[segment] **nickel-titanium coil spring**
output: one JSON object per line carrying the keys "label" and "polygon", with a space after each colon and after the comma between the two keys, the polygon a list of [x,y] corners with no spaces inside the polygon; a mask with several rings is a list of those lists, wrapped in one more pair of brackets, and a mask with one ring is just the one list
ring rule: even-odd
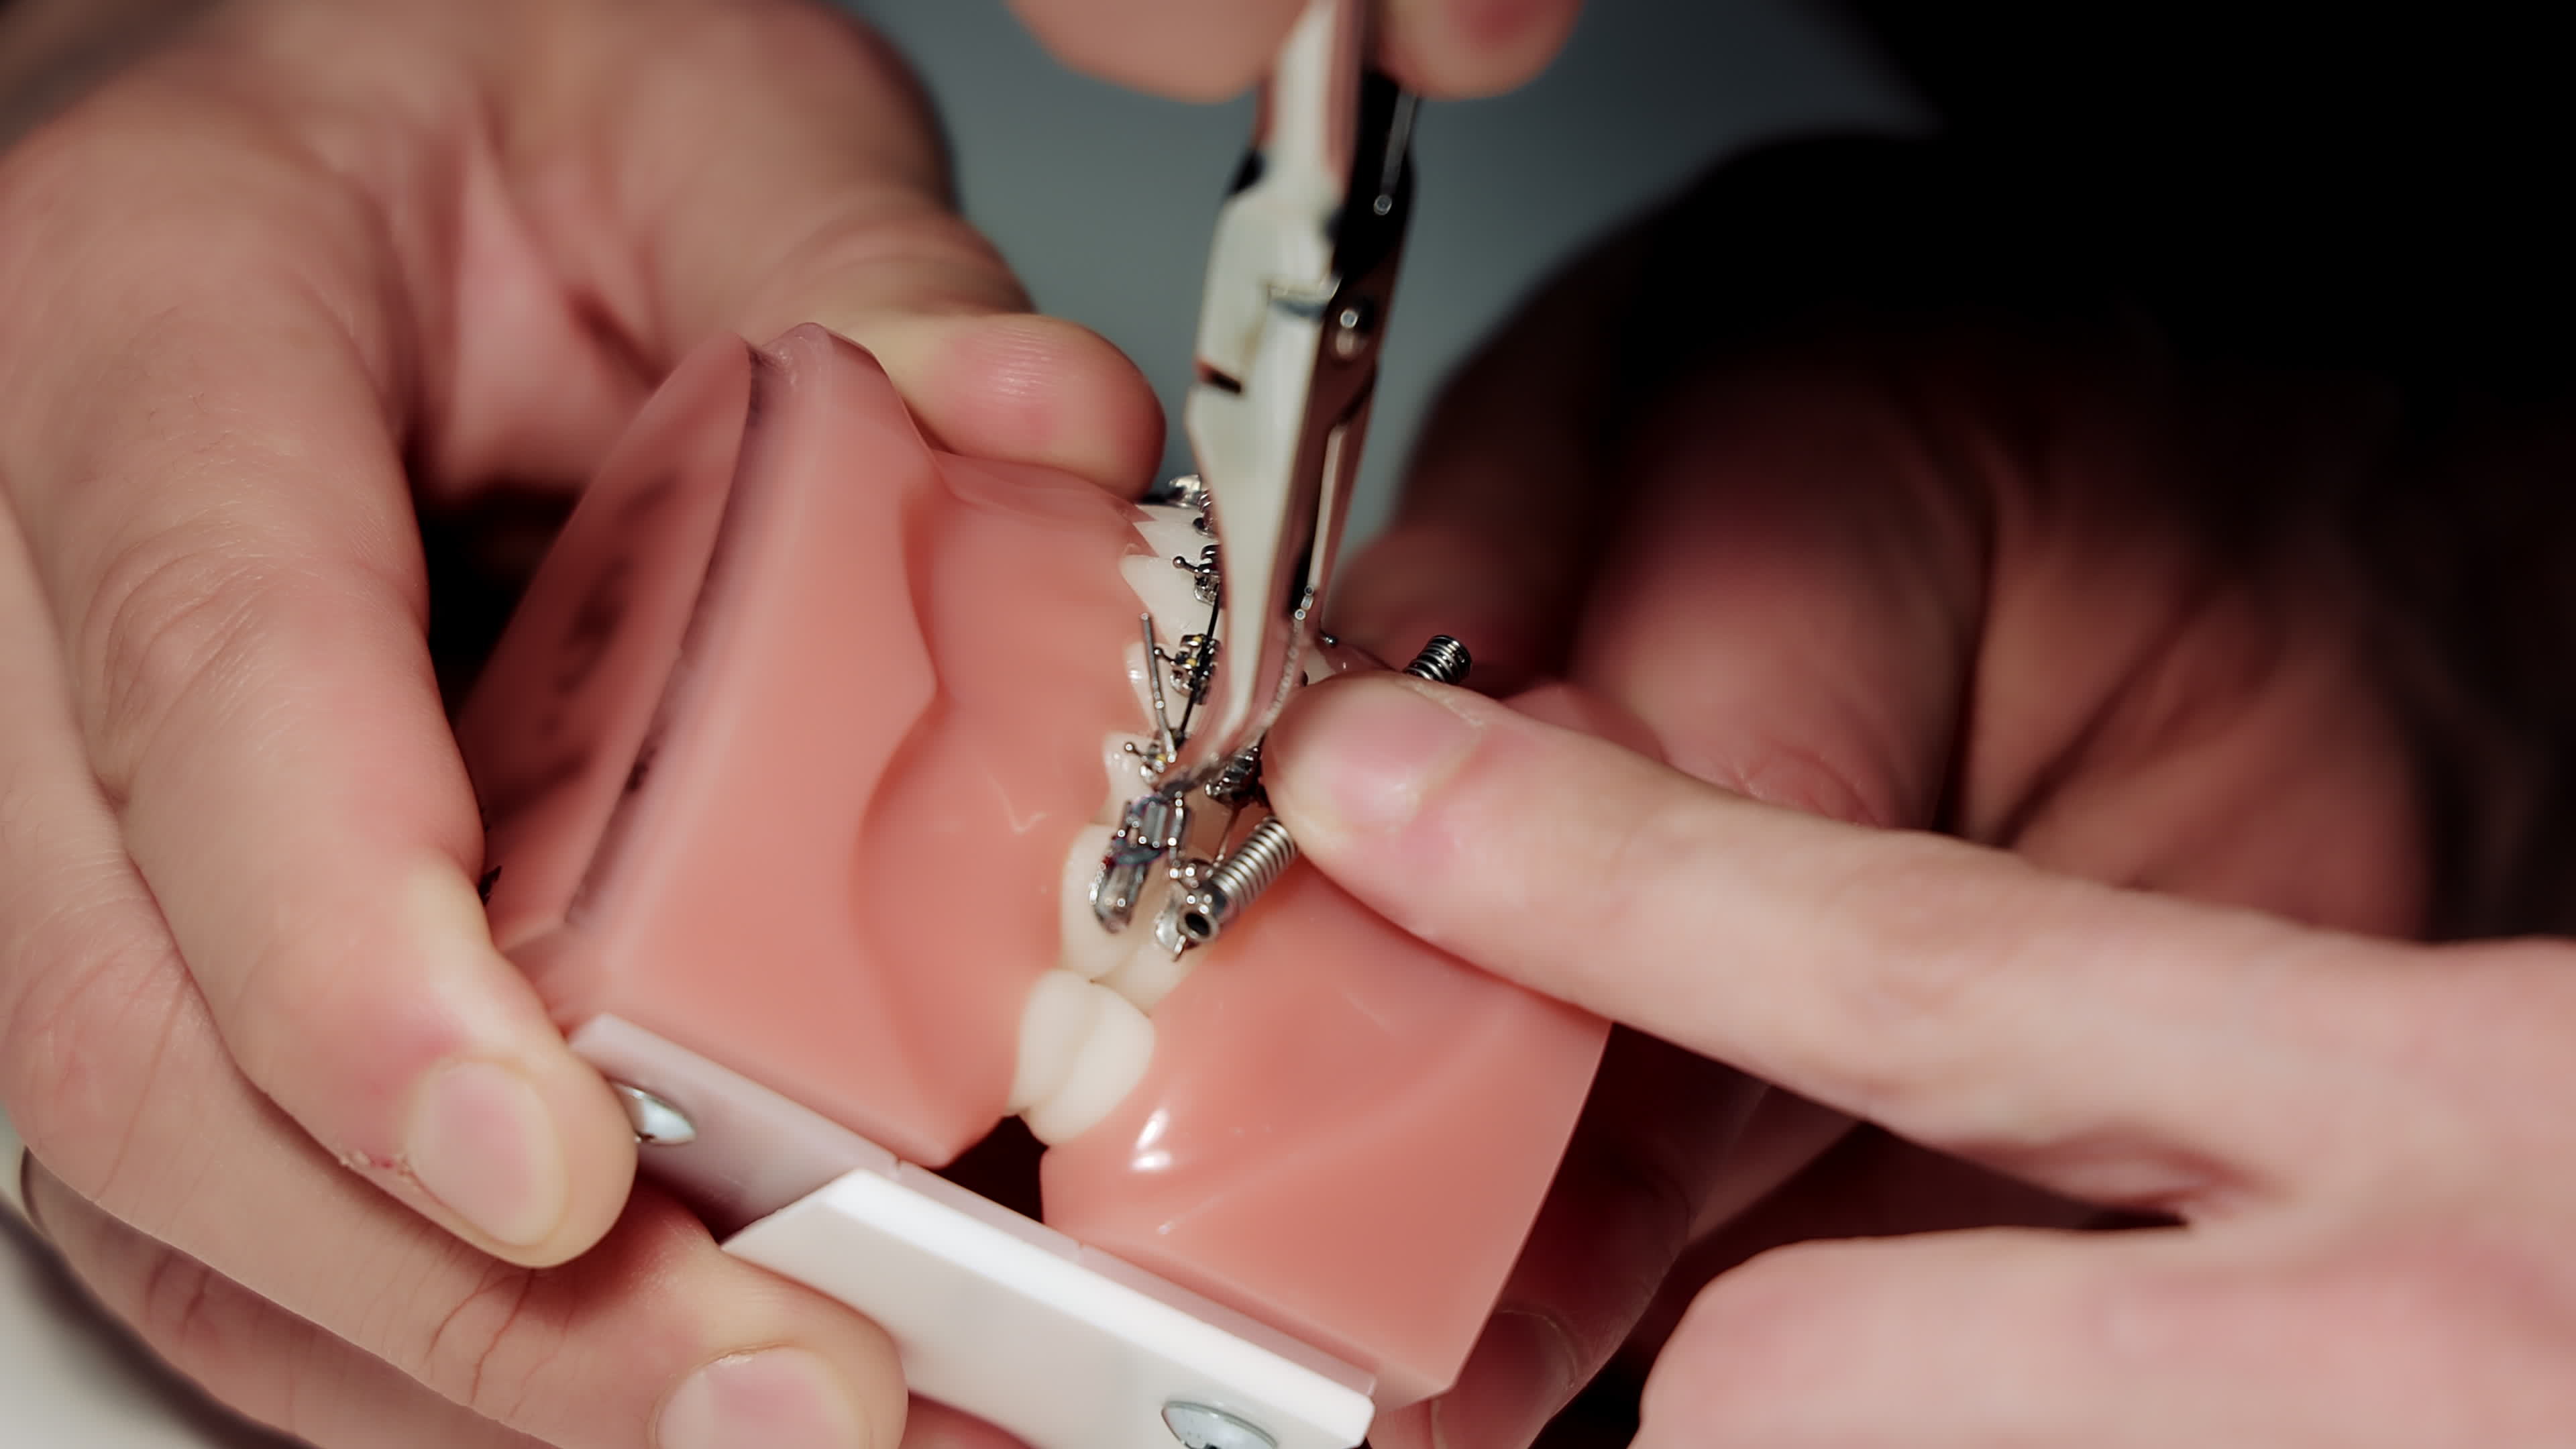
{"label": "nickel-titanium coil spring", "polygon": [[[1181,935],[1195,946],[1214,941],[1228,924],[1264,894],[1298,857],[1298,848],[1286,826],[1274,817],[1262,820],[1230,855],[1210,869],[1206,878],[1182,897],[1176,922]],[[1468,651],[1456,638],[1437,634],[1402,671],[1428,681],[1454,684],[1464,679],[1472,662]]]}

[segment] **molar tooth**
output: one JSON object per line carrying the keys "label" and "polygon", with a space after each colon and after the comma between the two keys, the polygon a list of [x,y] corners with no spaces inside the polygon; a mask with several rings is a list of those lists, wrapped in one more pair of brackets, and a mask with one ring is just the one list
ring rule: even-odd
{"label": "molar tooth", "polygon": [[1152,1058],[1154,1030],[1143,1014],[1114,993],[1065,971],[1049,971],[1033,986],[1023,1016],[1019,1065],[1010,1099],[1039,1141],[1052,1145],[1079,1135],[1107,1116],[1143,1076]]}

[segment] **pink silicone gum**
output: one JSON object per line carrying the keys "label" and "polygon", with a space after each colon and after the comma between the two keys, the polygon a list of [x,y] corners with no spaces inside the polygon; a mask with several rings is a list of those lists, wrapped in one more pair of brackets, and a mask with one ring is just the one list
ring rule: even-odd
{"label": "pink silicone gum", "polygon": [[[1063,867],[1074,833],[1108,801],[1102,742],[1146,723],[1124,667],[1140,606],[1118,563],[1141,548],[1133,509],[1066,475],[977,464],[930,451],[881,371],[856,347],[809,326],[758,352],[730,340],[703,348],[672,375],[601,470],[528,593],[458,725],[488,811],[493,931],[567,1028],[611,1014],[744,1075],[919,1163],[943,1165],[1004,1115],[1028,986],[1057,961]],[[1584,1095],[1606,1028],[1412,941],[1301,865],[1154,1009],[1155,1055],[1144,1080],[1106,1121],[1050,1152],[1043,1168],[1048,1223],[1378,1374],[1382,1406],[1418,1400],[1452,1382],[1526,1235]]]}
{"label": "pink silicone gum", "polygon": [[881,371],[851,345],[809,326],[756,355],[737,342],[702,349],[667,383],[589,489],[505,636],[459,726],[487,802],[495,940],[532,975],[560,1023],[612,1014],[728,1066],[915,1161],[939,1166],[985,1135],[1005,1111],[1026,988],[1055,959],[1063,857],[1105,796],[1100,739],[1142,723],[1119,664],[1136,612],[1116,562],[1138,546],[1128,507],[1070,476],[933,457]]}
{"label": "pink silicone gum", "polygon": [[1449,1386],[1494,1302],[1557,1165],[1607,1032],[1601,1020],[1509,985],[1413,941],[1302,864],[1236,924],[1154,1014],[1157,1053],[1147,1076],[1105,1123],[1045,1155],[1043,1182],[1048,1223],[1079,1239],[1263,1319],[1378,1376],[1381,1407],[1401,1406]]}

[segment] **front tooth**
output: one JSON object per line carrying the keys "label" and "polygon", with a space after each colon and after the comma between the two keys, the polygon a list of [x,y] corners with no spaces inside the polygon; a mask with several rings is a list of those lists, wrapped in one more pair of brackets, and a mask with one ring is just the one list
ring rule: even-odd
{"label": "front tooth", "polygon": [[1194,574],[1172,563],[1173,554],[1128,554],[1120,560],[1121,575],[1155,619],[1158,633],[1167,646],[1181,633],[1198,631],[1209,607],[1196,598]]}
{"label": "front tooth", "polygon": [[1126,948],[1123,959],[1097,980],[1140,1011],[1149,1013],[1190,974],[1207,948],[1199,948],[1177,955],[1154,939],[1148,907],[1159,914],[1163,897],[1160,893],[1138,907],[1136,924],[1116,939]]}
{"label": "front tooth", "polygon": [[1135,526],[1148,548],[1168,562],[1169,558],[1177,556],[1196,562],[1213,539],[1198,528],[1195,510],[1158,507],[1148,507],[1141,510],[1143,517]]}
{"label": "front tooth", "polygon": [[1049,971],[1032,987],[1023,1015],[1019,1064],[1010,1099],[1038,1140],[1051,1146],[1079,1135],[1110,1114],[1142,1078],[1151,1060],[1155,1031],[1143,1014],[1112,991],[1063,971]]}
{"label": "front tooth", "polygon": [[[1136,696],[1140,710],[1150,729],[1153,723],[1152,696],[1153,680],[1147,672],[1149,668],[1158,667],[1157,662],[1148,660],[1141,637],[1125,646],[1122,657],[1124,667]],[[1166,708],[1170,707],[1168,688],[1166,694]],[[1158,639],[1162,636],[1158,622]]]}
{"label": "front tooth", "polygon": [[1098,878],[1112,828],[1093,824],[1078,831],[1068,849],[1060,894],[1060,967],[1085,980],[1096,979],[1117,966],[1132,949],[1133,932],[1113,934],[1101,926],[1091,901],[1092,886]]}
{"label": "front tooth", "polygon": [[1068,971],[1051,970],[1040,975],[1031,986],[1023,1008],[1015,1073],[1008,1100],[1011,1111],[1024,1111],[1056,1093],[1071,1074],[1075,1060],[1098,1012],[1090,983]]}
{"label": "front tooth", "polygon": [[1151,781],[1144,768],[1145,753],[1153,741],[1144,734],[1112,733],[1104,738],[1102,757],[1108,793],[1092,823],[1114,827],[1122,818],[1128,803],[1151,788]]}

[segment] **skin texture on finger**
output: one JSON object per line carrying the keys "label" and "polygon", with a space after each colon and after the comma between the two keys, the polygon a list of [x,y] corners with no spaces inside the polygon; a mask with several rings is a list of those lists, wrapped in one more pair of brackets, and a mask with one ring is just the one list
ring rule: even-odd
{"label": "skin texture on finger", "polygon": [[397,1371],[169,1248],[125,1226],[39,1170],[35,1184],[52,1240],[84,1287],[160,1359],[234,1412],[318,1446],[365,1445],[394,1449],[543,1449],[537,1442],[439,1396]]}
{"label": "skin texture on finger", "polygon": [[[883,1337],[846,1310],[721,1254],[694,1218],[656,1193],[639,1192],[615,1232],[574,1265],[541,1273],[493,1261],[377,1197],[314,1150],[230,1069],[203,1013],[167,955],[134,948],[21,1007],[47,1013],[44,1031],[12,1036],[12,1111],[35,1124],[49,1159],[103,1185],[91,1190],[112,1209],[277,1303],[459,1403],[554,1445],[618,1449],[644,1441],[690,1379],[706,1366],[783,1345],[831,1367],[832,1412],[862,1423],[854,1443],[891,1442],[903,1405],[899,1373]],[[86,1102],[60,1084],[73,1068],[140,1084],[136,1099]],[[216,1376],[221,1363],[161,1345],[224,1398],[252,1392]],[[109,1296],[114,1306],[148,1329],[152,1308]],[[95,919],[72,919],[95,941]],[[64,1218],[45,1204],[49,1226]]]}
{"label": "skin texture on finger", "polygon": [[613,1448],[645,1442],[661,1409],[700,1368],[752,1350],[792,1345],[830,1365],[849,1408],[889,1443],[903,1410],[899,1374],[883,1336],[844,1309],[720,1253],[697,1221],[659,1194],[639,1193],[605,1239],[571,1267],[541,1272],[497,1261],[388,1199],[330,1158],[240,1071],[84,767],[56,655],[15,547],[1,558],[0,667],[13,715],[0,746],[0,1097],[40,1158],[72,1190],[124,1224],[476,1412],[555,1445]]}
{"label": "skin texture on finger", "polygon": [[2456,1449],[2485,1444],[2550,1442],[2576,1408],[2555,1365],[2571,1335],[2565,1284],[2533,1274],[2534,1258],[2454,1234],[2358,1236],[2286,1256],[2176,1230],[2101,1237],[1992,1230],[1799,1247],[1771,1254],[1716,1282],[1682,1323],[1647,1387],[1638,1444],[1805,1446],[2162,1446],[2197,1443]]}
{"label": "skin texture on finger", "polygon": [[[1186,0],[1011,0],[1012,9],[1062,62],[1078,70],[1124,85],[1185,100],[1216,101],[1236,95],[1260,81],[1272,65],[1282,42],[1306,6],[1306,0],[1244,0],[1217,6]],[[1535,76],[1560,49],[1580,12],[1582,0],[1386,0],[1379,9],[1381,63],[1407,87],[1435,97],[1483,95],[1509,89]]]}
{"label": "skin texture on finger", "polygon": [[1929,826],[1943,793],[1979,629],[1988,567],[1978,482],[1918,437],[1908,414],[1870,396],[1870,380],[1799,367],[1793,359],[1753,373],[1715,372],[1678,387],[1643,424],[1629,451],[1625,524],[1607,552],[1583,611],[1573,675],[1642,716],[1676,769],[1751,797],[1861,824]]}
{"label": "skin texture on finger", "polygon": [[2152,1421],[2130,1438],[2106,1412],[2115,1404],[2133,1414],[2145,1406],[2105,1393],[2102,1314],[2086,1295],[2099,1292],[2116,1259],[2172,1252],[2167,1244],[2120,1244],[2117,1253],[2086,1254],[2088,1245],[2049,1235],[1989,1231],[1932,1238],[1808,1246],[1771,1254],[1711,1286],[1680,1325],[1650,1377],[1642,1401],[1637,1445],[1942,1445],[2169,1444],[2174,1423]]}
{"label": "skin texture on finger", "polygon": [[801,322],[817,321],[869,348],[887,368],[923,428],[939,445],[976,456],[1057,466],[1131,494],[1147,480],[1161,447],[1160,409],[1140,372],[1106,340],[1072,323],[1036,316],[999,254],[954,211],[935,122],[912,74],[880,39],[831,7],[790,0],[717,7],[664,1],[559,47],[555,105],[512,136],[508,162],[537,235],[643,355],[666,366],[718,329],[763,341]]}
{"label": "skin texture on finger", "polygon": [[[363,223],[292,167],[255,150],[210,145],[158,180],[147,215],[105,259],[81,257],[100,207],[72,202],[38,238],[0,258],[0,305],[62,332],[42,371],[9,368],[4,473],[47,599],[12,612],[11,630],[51,613],[59,645],[14,634],[5,647],[32,675],[48,656],[67,660],[69,684],[30,690],[31,712],[68,698],[85,748],[28,761],[64,781],[97,780],[194,976],[243,1068],[334,1153],[477,1242],[525,1261],[561,1261],[606,1230],[633,1170],[631,1134],[607,1089],[565,1047],[523,978],[491,947],[474,893],[481,833],[423,647],[421,563],[383,379],[397,372]],[[10,177],[14,205],[37,207],[75,186],[60,168],[111,148],[76,134]],[[243,193],[266,199],[256,222],[232,207]]]}
{"label": "skin texture on finger", "polygon": [[1427,95],[1463,97],[1489,95],[1513,89],[1538,75],[1563,47],[1581,13],[1583,0],[1388,0],[1381,49],[1385,67],[1408,86]]}
{"label": "skin texture on finger", "polygon": [[[669,1312],[628,1344],[627,1382],[606,1384],[585,1354],[556,1344],[531,1361],[512,1351],[516,1340],[540,1340],[563,1329],[542,1322],[575,1287],[496,1265],[434,1330],[460,1341],[439,1351],[459,1360],[466,1392],[453,1398],[119,1222],[48,1176],[39,1175],[39,1209],[73,1269],[100,1302],[176,1369],[238,1412],[329,1449],[351,1446],[655,1445],[659,1449],[709,1449],[739,1443],[864,1446],[896,1443],[905,1415],[889,1348],[871,1327],[795,1287],[705,1250],[715,1267],[743,1275],[734,1292],[707,1297],[725,1322],[703,1337],[740,1343],[730,1351],[684,1348]],[[608,1248],[617,1277],[635,1277],[634,1253],[678,1258],[695,1227],[676,1206],[657,1200],[639,1203],[636,1222]],[[698,1370],[734,1377],[775,1364],[790,1372],[710,1410]],[[780,1300],[766,1323],[743,1322],[745,1301],[767,1295]],[[823,1376],[821,1402],[801,1402],[795,1369]],[[855,1401],[864,1389],[889,1413],[870,1424]],[[539,1428],[533,1437],[486,1415],[502,1414]],[[677,1368],[679,1375],[666,1395],[652,1376]],[[838,1432],[798,1435],[818,1424]],[[961,1429],[948,1442],[977,1442]]]}
{"label": "skin texture on finger", "polygon": [[1933,1153],[1873,1127],[1864,1126],[1838,1133],[1838,1139],[1757,1201],[1727,1212],[1717,1229],[1693,1241],[1618,1355],[1639,1380],[1701,1289],[1711,1280],[1765,1252],[1807,1241],[1879,1237],[2002,1226],[2070,1230],[2102,1224],[2104,1212],[1950,1156]]}
{"label": "skin texture on finger", "polygon": [[2409,951],[2294,927],[2251,912],[2204,908],[2048,875],[2000,853],[1926,835],[1849,827],[1727,796],[1642,759],[1459,691],[1402,679],[1348,679],[1312,690],[1280,723],[1265,759],[1272,799],[1318,865],[1401,926],[1478,964],[1922,1141],[2093,1201],[2208,1210],[2281,1189],[2286,1166],[2338,1154],[2361,1132],[2432,1141],[2447,1131],[2374,1065],[2372,1051],[2406,1032]]}

